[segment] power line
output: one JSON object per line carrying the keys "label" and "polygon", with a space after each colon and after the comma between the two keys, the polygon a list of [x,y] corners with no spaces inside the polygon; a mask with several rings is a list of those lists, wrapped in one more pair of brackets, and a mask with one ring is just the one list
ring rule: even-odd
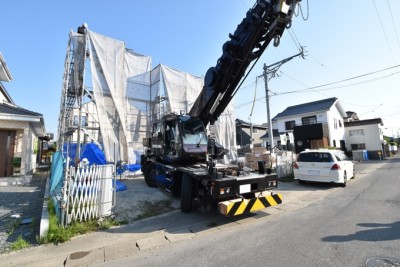
{"label": "power line", "polygon": [[[385,71],[399,67],[400,67],[400,65],[396,65],[394,66],[379,70],[364,74],[355,76],[349,78],[334,82],[324,84],[303,89],[293,91],[285,92],[282,94],[291,93],[305,91],[307,91],[315,89],[332,85],[344,82],[349,81],[363,77],[369,76],[371,75]],[[397,74],[398,72],[394,73]],[[343,87],[345,87],[344,85]]]}
{"label": "power line", "polygon": [[[295,93],[306,92],[311,92],[320,93],[320,91],[330,90],[340,88],[352,86],[357,85],[364,83],[371,82],[381,79],[387,78],[394,75],[399,73],[400,72],[391,73],[391,74],[369,80],[359,82],[352,84],[344,85],[339,87],[323,89],[319,90],[313,90],[315,89],[324,87],[349,81],[368,76],[389,70],[400,67],[400,65],[396,65],[390,67],[363,74],[355,76],[341,80],[333,82],[315,86],[297,90],[285,92],[278,93],[274,93],[275,96],[280,95]],[[247,105],[251,104],[254,100],[247,102],[236,105],[235,104],[235,108],[240,108]],[[259,101],[264,100],[264,96],[256,99],[256,101]],[[304,86],[305,85],[298,81],[296,81],[300,84]]]}
{"label": "power line", "polygon": [[[277,93],[277,95],[289,94],[294,93],[306,91],[313,92],[318,92],[331,90],[343,88],[353,86],[359,85],[361,84],[373,82],[378,80],[385,79],[392,76],[400,73],[400,72],[396,72],[387,75],[371,79],[344,85],[328,88],[316,90],[313,90],[317,87],[314,87],[292,91]],[[340,82],[334,82],[336,83],[340,83],[343,81],[338,81]],[[321,87],[324,86],[328,86],[326,85],[322,85]],[[332,85],[333,83],[329,84],[327,85]]]}
{"label": "power line", "polygon": [[394,21],[394,16],[393,18],[392,10],[390,5],[389,0],[387,0],[387,3],[389,11],[391,16],[391,20],[394,28],[397,41],[397,43],[399,47],[400,50],[400,43],[398,34],[396,25]]}
{"label": "power line", "polygon": [[300,42],[293,30],[291,27],[288,31],[289,34],[296,47],[299,51],[302,51],[303,49],[303,47]]}
{"label": "power line", "polygon": [[381,26],[381,28],[384,34],[386,42],[388,47],[393,60],[395,59],[394,56],[393,52],[390,45],[386,32],[382,22],[381,17],[377,8],[376,3],[375,5],[375,0],[372,0],[373,3]]}

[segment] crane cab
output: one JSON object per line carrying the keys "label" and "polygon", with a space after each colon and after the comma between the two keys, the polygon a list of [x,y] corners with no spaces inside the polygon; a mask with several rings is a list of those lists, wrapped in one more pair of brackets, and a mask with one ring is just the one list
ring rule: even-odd
{"label": "crane cab", "polygon": [[159,121],[154,122],[151,135],[151,141],[147,144],[151,149],[152,154],[156,157],[162,159],[167,162],[185,162],[189,163],[198,162],[203,162],[206,160],[207,146],[207,140],[206,131],[202,121],[197,118],[186,115],[169,114],[162,117]]}

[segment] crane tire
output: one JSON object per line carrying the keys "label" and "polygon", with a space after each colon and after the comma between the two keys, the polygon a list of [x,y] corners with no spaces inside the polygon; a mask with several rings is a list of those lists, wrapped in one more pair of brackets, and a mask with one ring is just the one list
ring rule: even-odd
{"label": "crane tire", "polygon": [[155,164],[153,163],[148,163],[147,165],[146,163],[144,174],[144,179],[147,185],[152,188],[157,187],[155,179]]}
{"label": "crane tire", "polygon": [[193,178],[186,174],[183,174],[182,180],[181,197],[181,211],[184,212],[188,212],[192,211],[193,207],[192,200],[193,202]]}

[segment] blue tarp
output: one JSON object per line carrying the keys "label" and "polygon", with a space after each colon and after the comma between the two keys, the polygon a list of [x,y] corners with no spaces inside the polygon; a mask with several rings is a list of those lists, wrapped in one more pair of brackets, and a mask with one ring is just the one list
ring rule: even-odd
{"label": "blue tarp", "polygon": [[122,191],[127,189],[127,186],[123,183],[117,180],[115,182],[115,189],[118,193],[118,191]]}
{"label": "blue tarp", "polygon": [[60,221],[61,217],[60,210],[60,202],[57,200],[62,197],[62,193],[61,191],[63,183],[64,172],[63,171],[63,163],[64,159],[61,152],[57,150],[53,155],[51,166],[51,174],[49,188],[49,193],[53,201],[58,220]]}
{"label": "blue tarp", "polygon": [[[84,158],[88,159],[89,163],[89,165],[97,164],[98,165],[104,165],[107,163],[106,158],[104,152],[97,145],[92,143],[89,143],[81,146],[81,152],[80,161]],[[76,144],[72,143],[74,144],[69,144],[69,156],[72,161],[74,160],[75,156],[76,148]],[[65,152],[64,156],[66,159],[67,144],[64,144],[64,152]]]}
{"label": "blue tarp", "polygon": [[141,165],[139,164],[126,164],[128,165],[123,165],[117,168],[117,174],[119,175],[126,171],[135,172],[141,169]]}

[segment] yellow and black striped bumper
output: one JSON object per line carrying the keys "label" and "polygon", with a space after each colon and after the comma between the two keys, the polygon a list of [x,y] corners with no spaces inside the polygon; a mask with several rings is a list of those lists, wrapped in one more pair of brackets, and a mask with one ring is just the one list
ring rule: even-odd
{"label": "yellow and black striped bumper", "polygon": [[277,205],[282,203],[282,195],[278,193],[279,194],[275,194],[249,199],[237,199],[226,201],[219,203],[219,211],[224,215],[229,216],[233,216],[243,214],[260,210],[268,207]]}

